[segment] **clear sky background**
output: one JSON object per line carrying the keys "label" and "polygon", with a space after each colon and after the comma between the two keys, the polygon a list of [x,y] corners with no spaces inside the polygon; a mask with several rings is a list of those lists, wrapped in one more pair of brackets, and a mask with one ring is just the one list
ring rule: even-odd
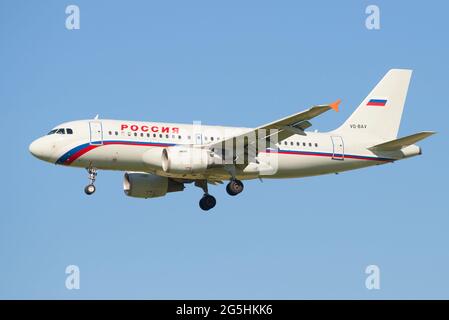
{"label": "clear sky background", "polygon": [[[448,22],[448,1],[305,1],[44,1],[0,1],[0,116],[3,144],[0,162],[2,169],[0,225],[0,298],[192,298],[369,298],[449,298],[449,211],[447,207],[448,155]],[[88,197],[82,191],[88,180],[85,170],[60,167],[39,161],[28,153],[28,144],[61,122],[95,117],[190,123],[195,120],[217,125],[256,126],[319,104],[342,98],[341,113],[330,112],[314,120],[312,129],[329,130],[341,124],[390,68],[410,68],[414,71],[399,135],[434,129],[438,134],[420,143],[424,152],[423,156],[391,164],[341,174],[301,179],[246,182],[244,194],[229,198],[223,186],[210,187],[219,204],[207,215],[197,207],[202,191],[190,185],[183,193],[171,194],[164,198],[144,200],[125,197],[122,188],[122,172],[99,171],[96,195]],[[70,31],[65,28],[65,7],[77,3],[81,12],[81,30]],[[365,268],[372,263],[381,267],[381,290],[365,289]],[[381,30],[373,31],[365,28],[365,8],[372,3],[380,6]],[[69,291],[65,287],[65,268],[72,263],[81,269],[81,289]]]}

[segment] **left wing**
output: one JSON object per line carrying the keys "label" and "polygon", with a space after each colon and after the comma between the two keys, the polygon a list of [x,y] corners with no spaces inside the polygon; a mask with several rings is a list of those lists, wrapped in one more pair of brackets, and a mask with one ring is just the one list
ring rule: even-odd
{"label": "left wing", "polygon": [[[278,141],[283,140],[295,134],[305,135],[304,130],[313,125],[308,121],[327,111],[332,109],[338,112],[338,108],[341,101],[340,99],[332,103],[324,105],[320,105],[314,106],[306,110],[286,117],[266,124],[258,127],[245,133],[225,139],[225,140],[208,145],[212,149],[226,150],[227,146],[235,146],[237,141],[244,141],[244,154],[248,154],[248,148],[254,148],[254,151],[257,152],[257,145],[260,140],[265,140],[267,146],[271,147],[269,139],[274,134],[278,134]],[[242,151],[237,150],[235,156],[238,157],[242,156]],[[255,137],[253,139],[244,139],[249,136]]]}

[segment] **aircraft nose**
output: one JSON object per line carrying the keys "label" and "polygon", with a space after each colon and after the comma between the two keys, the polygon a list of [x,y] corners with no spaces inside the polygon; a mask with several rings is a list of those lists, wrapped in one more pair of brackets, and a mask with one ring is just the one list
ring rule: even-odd
{"label": "aircraft nose", "polygon": [[50,160],[50,156],[49,155],[50,151],[47,146],[42,140],[43,139],[39,138],[31,143],[29,146],[29,150],[32,155],[39,159],[46,161]]}

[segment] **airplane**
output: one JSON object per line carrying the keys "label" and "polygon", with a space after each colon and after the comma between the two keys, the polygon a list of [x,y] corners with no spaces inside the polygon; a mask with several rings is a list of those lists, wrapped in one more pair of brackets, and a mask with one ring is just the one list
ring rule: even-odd
{"label": "airplane", "polygon": [[99,119],[82,120],[63,123],[53,128],[48,134],[33,141],[28,148],[31,154],[41,160],[60,165],[87,169],[89,182],[84,191],[88,196],[94,193],[97,170],[115,170],[124,171],[123,189],[127,196],[142,198],[154,198],[184,190],[186,184],[192,183],[204,191],[199,203],[200,208],[206,211],[216,206],[216,199],[209,193],[208,184],[217,185],[227,181],[226,192],[233,197],[244,190],[243,180],[270,178],[297,178],[335,173],[389,163],[423,154],[421,148],[414,143],[433,135],[434,131],[425,131],[398,138],[398,132],[412,71],[405,69],[390,69],[344,123],[336,129],[328,132],[317,132],[305,131],[313,124],[309,121],[329,110],[338,111],[340,100],[327,104],[313,106],[306,110],[266,124],[256,128],[209,126],[198,124],[183,124]]}

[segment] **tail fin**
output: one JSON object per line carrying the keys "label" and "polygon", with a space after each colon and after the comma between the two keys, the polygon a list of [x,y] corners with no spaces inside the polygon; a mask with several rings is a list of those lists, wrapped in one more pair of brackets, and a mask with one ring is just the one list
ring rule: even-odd
{"label": "tail fin", "polygon": [[412,70],[400,69],[390,69],[387,73],[342,126],[338,128],[335,132],[340,134],[349,133],[380,141],[396,140],[410,80],[412,74]]}

